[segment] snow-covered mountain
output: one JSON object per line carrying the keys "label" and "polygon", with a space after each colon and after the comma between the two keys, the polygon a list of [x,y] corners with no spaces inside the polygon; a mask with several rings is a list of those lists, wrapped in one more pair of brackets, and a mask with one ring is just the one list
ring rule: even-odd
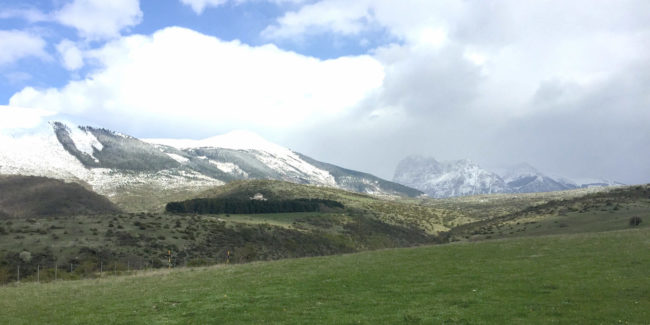
{"label": "snow-covered mountain", "polygon": [[539,171],[527,163],[522,163],[492,172],[484,169],[468,160],[462,160],[447,162],[439,162],[434,159],[420,156],[408,156],[397,165],[393,180],[398,183],[421,190],[431,197],[438,198],[479,194],[500,193],[524,193],[557,191],[596,186],[624,185],[620,183],[596,179],[575,181],[567,178],[547,175]]}
{"label": "snow-covered mountain", "polygon": [[428,158],[420,156],[411,156],[404,159],[398,164],[394,177],[394,181],[401,184],[418,189],[435,198],[491,193],[504,193],[507,189],[505,182],[496,174],[483,169],[479,166],[469,160],[462,160],[447,162],[439,162],[432,158]]}
{"label": "snow-covered mountain", "polygon": [[507,192],[518,193],[544,192],[565,190],[578,188],[578,186],[567,179],[555,179],[544,174],[539,171],[532,166],[526,163],[521,163],[504,169],[499,173],[505,182],[508,188]]}
{"label": "snow-covered mountain", "polygon": [[88,186],[98,193],[111,197],[123,191],[140,186],[153,190],[171,190],[194,189],[221,185],[232,180],[251,179],[273,179],[308,184],[334,187],[366,193],[381,195],[396,195],[417,196],[423,194],[417,190],[363,173],[344,169],[336,166],[320,162],[263,139],[254,133],[239,131],[202,140],[151,139],[143,140],[109,130],[91,127],[80,127],[70,123],[50,122],[33,129],[0,130],[0,174],[13,174],[43,176],[78,182]]}

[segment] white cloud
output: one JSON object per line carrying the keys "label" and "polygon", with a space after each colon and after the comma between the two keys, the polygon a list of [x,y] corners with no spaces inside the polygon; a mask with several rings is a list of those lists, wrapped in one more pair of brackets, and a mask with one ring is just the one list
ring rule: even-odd
{"label": "white cloud", "polygon": [[54,112],[38,109],[25,108],[0,105],[0,133],[7,130],[24,129],[31,129],[42,123],[43,119],[46,117],[54,115]]}
{"label": "white cloud", "polygon": [[323,1],[304,6],[295,12],[289,12],[277,20],[279,25],[274,26],[270,26],[261,33],[268,38],[289,38],[305,34],[315,32],[330,31],[346,35],[354,35],[358,34],[365,29],[372,18],[370,11],[370,6],[371,2],[368,0],[350,1],[344,0],[334,0],[330,1]]}
{"label": "white cloud", "polygon": [[50,59],[49,55],[44,50],[46,43],[41,37],[27,32],[15,30],[0,30],[0,66],[12,63],[22,58],[33,56],[43,59]]}
{"label": "white cloud", "polygon": [[101,49],[88,52],[88,57],[98,61],[104,68],[90,75],[84,80],[70,82],[64,88],[39,90],[29,87],[14,95],[10,100],[11,105],[48,109],[71,114],[79,114],[87,117],[103,115],[121,121],[132,121],[147,125],[155,120],[167,124],[206,130],[213,134],[215,129],[297,127],[344,113],[354,107],[382,84],[383,69],[380,63],[369,56],[343,57],[332,60],[321,60],[281,50],[272,45],[251,47],[235,41],[227,42],[186,29],[176,27],[158,31],[152,37],[140,36],[125,37],[109,43]]}
{"label": "white cloud", "polygon": [[83,56],[83,52],[79,49],[75,43],[69,40],[63,39],[56,47],[57,51],[61,57],[63,66],[68,70],[74,71],[80,69],[84,65]]}
{"label": "white cloud", "polygon": [[21,18],[26,20],[31,23],[46,21],[50,20],[49,16],[38,10],[32,8],[30,9],[5,9],[0,11],[0,19]]}
{"label": "white cloud", "polygon": [[139,0],[74,0],[63,7],[54,13],[55,20],[64,25],[76,28],[81,37],[93,40],[97,40],[108,39],[118,37],[123,29],[139,24],[141,22],[143,14],[139,6]]}
{"label": "white cloud", "polygon": [[[439,52],[449,48],[458,48],[457,55],[481,67],[481,109],[493,109],[501,113],[519,114],[536,108],[528,104],[542,81],[558,79],[586,86],[605,80],[630,64],[645,60],[650,50],[650,3],[642,0],[629,0],[621,2],[596,2],[590,0],[529,2],[513,1],[480,2],[453,0],[433,1],[405,0],[397,4],[391,0],[363,0],[351,2],[342,0],[322,0],[302,6],[295,11],[287,12],[261,34],[272,39],[301,40],[303,36],[324,33],[332,33],[363,38],[380,28],[397,39],[405,52],[419,53],[428,52],[431,61],[436,61]],[[426,62],[418,56],[407,55],[399,60]],[[411,78],[415,81],[422,78],[415,72]],[[406,62],[401,66],[411,66]],[[509,89],[505,94],[501,89]]]}
{"label": "white cloud", "polygon": [[182,4],[189,5],[197,14],[201,14],[204,11],[206,7],[211,6],[216,7],[223,4],[227,3],[229,0],[180,0]]}
{"label": "white cloud", "polygon": [[331,32],[346,35],[357,35],[380,28],[385,28],[391,35],[411,44],[420,44],[434,43],[438,46],[446,37],[446,20],[455,18],[462,10],[463,6],[461,2],[451,0],[437,1],[402,1],[398,4],[391,0],[360,0],[356,1],[336,0],[322,0],[302,6],[296,11],[288,12],[278,19],[276,24],[269,27],[261,33],[268,38],[289,39],[298,38],[305,34]]}
{"label": "white cloud", "polygon": [[[191,7],[196,14],[202,14],[204,10],[208,7],[217,7],[225,4],[231,2],[238,4],[247,2],[256,1],[256,0],[180,0],[180,2]],[[301,3],[307,0],[257,0],[258,1],[264,1],[276,4],[291,3]]]}

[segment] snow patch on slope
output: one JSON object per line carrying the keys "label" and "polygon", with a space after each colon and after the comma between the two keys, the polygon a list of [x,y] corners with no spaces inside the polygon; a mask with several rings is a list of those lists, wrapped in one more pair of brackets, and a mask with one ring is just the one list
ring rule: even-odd
{"label": "snow patch on slope", "polygon": [[[297,154],[286,148],[271,142],[250,131],[240,130],[221,135],[200,140],[182,139],[143,139],[143,141],[153,144],[165,145],[182,150],[202,148],[217,148],[246,151],[253,154],[258,160],[284,177],[285,180],[302,179],[322,185],[336,186],[336,180],[329,172],[316,167],[300,158]],[[216,167],[227,173],[243,171],[237,167],[237,170],[221,163]]]}
{"label": "snow patch on slope", "polygon": [[220,162],[212,160],[209,160],[209,164],[210,163],[214,165],[220,170],[226,173],[232,174],[236,174],[241,175],[248,178],[248,174],[244,171],[237,165],[233,163],[227,162]]}
{"label": "snow patch on slope", "polygon": [[189,161],[189,159],[180,155],[172,153],[166,153],[169,157],[182,164],[183,163],[185,163]]}
{"label": "snow patch on slope", "polygon": [[92,133],[82,129],[78,127],[67,127],[68,131],[70,137],[74,143],[75,147],[80,151],[87,154],[95,160],[96,163],[100,161],[94,157],[94,150],[101,151],[104,147]]}
{"label": "snow patch on slope", "polygon": [[68,180],[85,179],[89,172],[80,161],[66,151],[50,128],[49,130],[32,134],[15,135],[0,134],[0,174],[15,174],[53,177]]}
{"label": "snow patch on slope", "polygon": [[203,147],[220,148],[236,150],[257,150],[277,154],[287,154],[290,150],[271,142],[252,132],[243,130],[237,130],[221,135],[199,140],[187,139],[141,139],[143,141],[155,144],[161,144],[181,149],[201,148]]}
{"label": "snow patch on slope", "polygon": [[92,186],[93,190],[103,195],[111,197],[124,190],[136,186],[147,186],[158,189],[165,190],[181,188],[186,188],[216,186],[223,185],[224,182],[193,171],[180,171],[164,170],[153,173],[148,172],[132,173],[116,173],[114,170],[105,168],[95,168],[90,170],[86,178],[86,182]]}

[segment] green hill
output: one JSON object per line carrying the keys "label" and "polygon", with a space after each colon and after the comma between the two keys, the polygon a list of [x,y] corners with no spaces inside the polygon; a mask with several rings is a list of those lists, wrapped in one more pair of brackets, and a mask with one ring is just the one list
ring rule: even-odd
{"label": "green hill", "polygon": [[69,324],[444,324],[646,324],[650,316],[650,278],[646,275],[650,264],[650,228],[589,234],[535,237],[366,252],[356,254],[214,267],[155,271],[120,277],[41,284],[31,283],[0,287],[0,306],[3,322],[10,324],[64,323]]}
{"label": "green hill", "polygon": [[458,240],[478,240],[552,234],[562,234],[619,230],[630,228],[630,218],[639,217],[642,222],[635,227],[650,227],[650,185],[635,185],[608,189],[579,196],[569,196],[562,198],[557,198],[526,207],[513,212],[460,225],[451,231],[451,236]]}
{"label": "green hill", "polygon": [[[22,278],[33,278],[41,270],[41,280],[92,278],[107,264],[117,271],[174,266],[223,264],[229,251],[232,263],[327,255],[459,241],[471,241],[501,238],[607,231],[630,228],[629,218],[636,215],[642,222],[636,228],[645,228],[649,226],[650,204],[648,186],[625,187],[613,190],[556,192],[544,194],[491,195],[441,200],[418,198],[380,198],[336,189],[265,180],[252,181],[238,181],[203,192],[195,200],[206,206],[219,204],[242,203],[248,213],[237,210],[216,214],[195,210],[191,213],[133,213],[79,214],[74,210],[68,214],[42,215],[37,218],[10,218],[6,216],[0,222],[0,284],[15,281],[17,277],[16,269],[20,265]],[[261,194],[271,205],[248,205],[255,194]],[[30,187],[14,186],[18,194]],[[298,212],[272,209],[288,207]],[[286,211],[282,213],[258,213],[265,211]],[[67,266],[54,275],[62,264]]]}
{"label": "green hill", "polygon": [[10,216],[19,217],[41,217],[64,216],[88,214],[99,214],[120,213],[119,209],[106,198],[91,191],[75,183],[66,183],[62,181],[44,177],[9,175],[0,175],[0,216],[6,218]]}
{"label": "green hill", "polygon": [[[54,272],[61,265],[67,265],[56,277],[70,279],[92,277],[105,265],[112,265],[114,269],[144,268],[186,265],[201,265],[225,263],[227,252],[231,254],[230,263],[241,263],[262,260],[328,255],[378,249],[411,246],[444,241],[442,237],[429,233],[414,225],[385,222],[383,213],[370,208],[365,204],[376,204],[380,199],[345,191],[276,181],[241,181],[211,190],[219,192],[217,199],[227,203],[231,200],[247,203],[254,194],[261,192],[270,198],[276,198],[294,208],[298,206],[316,207],[292,213],[197,214],[189,213],[116,213],[109,215],[86,215],[45,217],[37,219],[13,219],[0,222],[0,271],[0,284],[17,280],[17,272],[13,272],[20,264],[23,278],[36,276],[39,269],[44,270],[42,280],[47,281],[55,278]],[[25,260],[21,255],[29,254],[30,258]],[[337,200],[327,200],[332,196]]]}

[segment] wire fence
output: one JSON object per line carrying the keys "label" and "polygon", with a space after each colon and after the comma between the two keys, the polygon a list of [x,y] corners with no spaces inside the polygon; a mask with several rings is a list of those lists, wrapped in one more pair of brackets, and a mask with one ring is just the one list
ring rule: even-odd
{"label": "wire fence", "polygon": [[168,253],[164,258],[159,257],[147,259],[143,258],[133,258],[126,260],[114,260],[84,261],[69,263],[54,262],[48,263],[19,263],[15,265],[0,267],[0,285],[30,282],[42,283],[63,280],[74,280],[100,278],[111,276],[132,275],[152,270],[167,269],[182,267],[201,266],[219,264],[230,264],[231,252],[219,260],[200,258],[189,259],[187,258],[176,258],[170,250]]}

